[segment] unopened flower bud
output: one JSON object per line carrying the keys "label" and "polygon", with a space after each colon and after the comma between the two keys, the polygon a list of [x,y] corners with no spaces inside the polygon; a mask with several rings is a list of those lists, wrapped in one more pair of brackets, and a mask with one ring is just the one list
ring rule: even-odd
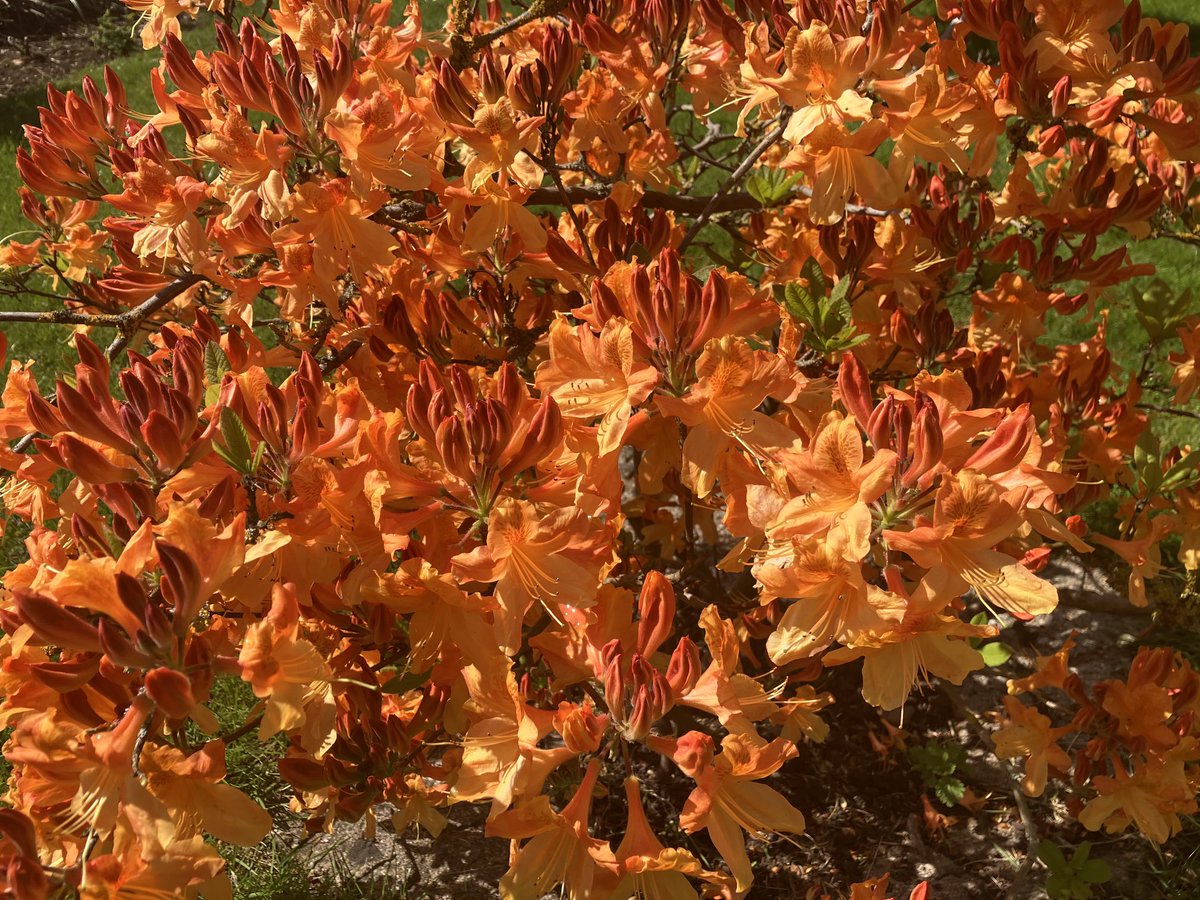
{"label": "unopened flower bud", "polygon": [[40,639],[51,645],[68,649],[94,652],[100,650],[99,636],[96,628],[74,613],[64,608],[50,598],[24,588],[14,588],[13,595],[16,610],[22,619]]}
{"label": "unopened flower bud", "polygon": [[874,405],[869,375],[864,364],[852,353],[847,352],[842,355],[837,382],[842,403],[865,430],[868,425]]}
{"label": "unopened flower bud", "polygon": [[566,747],[576,753],[596,752],[608,726],[608,716],[596,715],[589,700],[581,705],[577,705],[565,702],[560,705],[555,717],[555,726],[562,736]]}
{"label": "unopened flower bud", "polygon": [[662,573],[657,571],[649,571],[646,576],[638,600],[639,616],[637,646],[642,655],[648,657],[653,655],[674,629],[674,621],[676,606],[674,590],[670,583]]}
{"label": "unopened flower bud", "polygon": [[468,481],[472,478],[471,457],[468,447],[467,438],[462,422],[458,417],[451,415],[438,426],[435,438],[435,445],[446,469],[458,477]]}
{"label": "unopened flower bud", "polygon": [[1070,103],[1072,90],[1072,80],[1070,74],[1064,74],[1055,85],[1051,94],[1051,114],[1056,118],[1060,118],[1066,113]]}
{"label": "unopened flower bud", "polygon": [[1010,470],[1022,459],[1028,450],[1033,438],[1033,432],[1030,426],[1032,413],[1026,403],[1005,418],[988,439],[965,462],[963,468],[972,469],[986,475],[994,475]]}
{"label": "unopened flower bud", "polygon": [[148,672],[143,680],[146,693],[168,719],[177,720],[185,718],[196,705],[189,678],[182,673],[172,669],[160,667]]}
{"label": "unopened flower bud", "polygon": [[1066,133],[1063,125],[1055,125],[1044,130],[1040,136],[1038,144],[1038,150],[1041,155],[1048,157],[1054,157],[1064,145],[1066,141]]}
{"label": "unopened flower bud", "polygon": [[698,648],[690,638],[685,636],[679,640],[668,664],[666,679],[676,700],[688,694],[695,686],[701,674],[701,662]]}
{"label": "unopened flower bud", "polygon": [[944,440],[938,410],[932,402],[927,400],[921,406],[914,424],[914,434],[912,455],[903,474],[901,481],[905,487],[911,487],[917,484],[922,477],[934,469],[941,460],[944,448]]}

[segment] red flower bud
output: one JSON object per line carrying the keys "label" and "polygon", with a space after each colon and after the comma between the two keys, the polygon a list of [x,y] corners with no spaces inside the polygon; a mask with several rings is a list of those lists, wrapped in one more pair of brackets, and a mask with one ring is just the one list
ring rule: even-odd
{"label": "red flower bud", "polygon": [[176,720],[185,718],[196,705],[189,679],[183,674],[175,670],[161,667],[150,670],[144,678],[144,686],[147,694],[168,719]]}
{"label": "red flower bud", "polygon": [[1022,459],[1028,450],[1033,438],[1033,430],[1031,426],[1031,411],[1026,403],[1004,419],[989,438],[965,462],[963,468],[973,469],[987,475],[993,475],[1008,471]]}
{"label": "red flower bud", "polygon": [[61,458],[65,467],[87,482],[95,485],[134,482],[139,476],[136,470],[117,465],[111,462],[100,452],[70,432],[63,432],[55,436],[52,443],[55,451]]}
{"label": "red flower bud", "polygon": [[1038,149],[1043,156],[1052,157],[1056,155],[1066,142],[1066,133],[1063,125],[1055,125],[1044,130],[1039,138]]}
{"label": "red flower bud", "polygon": [[864,364],[853,353],[847,352],[843,354],[838,373],[838,386],[841,402],[854,417],[862,428],[867,428],[874,405],[869,375]]}
{"label": "red flower bud", "polygon": [[100,648],[98,629],[74,613],[66,609],[50,598],[24,588],[14,588],[13,597],[17,612],[39,638],[49,644],[67,649],[98,652]]}
{"label": "red flower bud", "polygon": [[913,452],[900,482],[906,487],[911,487],[917,484],[923,476],[932,471],[941,460],[944,448],[944,440],[940,423],[940,416],[936,407],[931,401],[919,402],[925,396],[918,393],[918,403],[920,407],[914,426]]}
{"label": "red flower bud", "polygon": [[676,603],[673,587],[663,574],[657,571],[650,571],[646,575],[638,600],[639,619],[637,645],[641,654],[646,657],[653,655],[674,629],[674,622]]}
{"label": "red flower bud", "polygon": [[693,641],[685,635],[678,643],[669,661],[666,674],[666,679],[676,700],[688,694],[695,686],[702,672],[699,650]]}

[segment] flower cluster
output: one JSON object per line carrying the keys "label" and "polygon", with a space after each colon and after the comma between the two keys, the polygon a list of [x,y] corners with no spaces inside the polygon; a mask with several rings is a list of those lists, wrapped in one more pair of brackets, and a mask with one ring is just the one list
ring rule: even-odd
{"label": "flower cluster", "polygon": [[[1056,654],[1040,659],[1035,674],[1009,683],[1010,696],[1005,698],[1006,719],[995,739],[998,756],[1025,759],[1024,793],[1040,797],[1052,772],[1076,789],[1069,802],[1081,823],[1089,829],[1120,833],[1131,825],[1159,844],[1181,829],[1180,815],[1197,812],[1197,787],[1192,764],[1200,757],[1195,705],[1200,688],[1200,677],[1178,654],[1167,648],[1143,648],[1134,660],[1125,679],[1106,679],[1090,687],[1068,666],[1074,640],[1070,638]],[[1068,723],[1054,727],[1050,718],[1017,698],[1022,694],[1055,689],[1066,694],[1077,711]]]}

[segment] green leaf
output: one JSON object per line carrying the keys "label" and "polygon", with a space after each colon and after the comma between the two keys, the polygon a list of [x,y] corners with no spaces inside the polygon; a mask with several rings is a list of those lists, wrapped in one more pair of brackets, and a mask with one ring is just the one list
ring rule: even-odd
{"label": "green leaf", "polygon": [[419,672],[406,671],[396,674],[382,685],[381,691],[386,694],[403,694],[415,689],[426,683],[431,671]]}
{"label": "green leaf", "polygon": [[848,301],[851,284],[851,279],[847,278],[842,278],[828,295],[831,302],[845,308],[848,316],[849,313],[849,305]]}
{"label": "green leaf", "polygon": [[808,284],[813,293],[824,296],[828,293],[828,284],[824,273],[820,265],[814,258],[811,257],[803,264],[800,275]]}
{"label": "green leaf", "polygon": [[251,463],[250,474],[256,474],[258,471],[266,449],[266,443],[262,442],[258,446],[255,451],[253,459]]}
{"label": "green leaf", "polygon": [[206,404],[214,403],[219,398],[220,388],[224,376],[231,368],[228,358],[218,344],[210,341],[205,345],[203,359],[205,377],[207,384],[205,395]]}
{"label": "green leaf", "polygon": [[1161,482],[1160,489],[1164,491],[1173,490],[1184,485],[1198,476],[1197,468],[1200,464],[1200,449],[1191,451],[1168,469]]}
{"label": "green leaf", "polygon": [[1102,884],[1111,880],[1112,876],[1111,870],[1107,862],[1102,859],[1088,860],[1078,871],[1082,880],[1090,884]]}
{"label": "green leaf", "polygon": [[818,302],[806,287],[799,283],[793,282],[784,286],[784,303],[788,311],[794,318],[811,326],[816,327],[819,321],[819,311]]}
{"label": "green leaf", "polygon": [[992,667],[1001,665],[1006,662],[1011,658],[1013,651],[1009,646],[999,641],[986,643],[980,650],[985,665]]}
{"label": "green leaf", "polygon": [[747,192],[764,207],[775,206],[786,200],[792,188],[799,179],[799,173],[790,174],[778,169],[763,167],[755,170],[747,180],[746,185]]}
{"label": "green leaf", "polygon": [[965,793],[965,786],[962,781],[956,778],[946,778],[934,786],[935,794],[942,803],[947,806],[954,806],[961,801]]}
{"label": "green leaf", "polygon": [[1068,868],[1067,862],[1060,848],[1056,844],[1044,838],[1038,845],[1037,856],[1054,873],[1065,872]]}
{"label": "green leaf", "polygon": [[1135,472],[1150,493],[1156,492],[1162,484],[1163,474],[1160,461],[1161,457],[1161,448],[1158,438],[1148,429],[1141,437],[1135,446],[1133,455],[1134,459]]}
{"label": "green leaf", "polygon": [[252,463],[252,451],[248,432],[238,415],[229,406],[221,409],[219,425],[224,447],[219,444],[214,446],[219,455],[232,467],[244,474],[251,474],[253,470]]}
{"label": "green leaf", "polygon": [[1180,291],[1174,286],[1161,279],[1155,279],[1144,291],[1132,290],[1132,297],[1136,318],[1149,337],[1152,345],[1174,338],[1178,329],[1195,306],[1191,288]]}

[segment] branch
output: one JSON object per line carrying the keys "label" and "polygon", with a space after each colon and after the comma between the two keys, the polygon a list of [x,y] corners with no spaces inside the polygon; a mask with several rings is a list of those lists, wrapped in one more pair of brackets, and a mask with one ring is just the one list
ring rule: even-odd
{"label": "branch", "polygon": [[1182,417],[1200,420],[1200,414],[1192,411],[1159,405],[1158,404],[1138,403],[1136,408]]}
{"label": "branch", "polygon": [[501,37],[539,18],[556,15],[567,7],[567,0],[535,0],[525,11],[488,32],[468,37],[458,33],[452,33],[449,40],[451,62],[455,69],[462,69],[469,65],[474,54],[488,46]]}
{"label": "branch", "polygon": [[182,277],[164,287],[137,307],[118,314],[86,314],[64,309],[43,311],[27,310],[0,311],[0,323],[24,323],[116,328],[120,333],[108,349],[107,354],[110,359],[115,358],[127,345],[139,326],[155,313],[188,289],[203,280],[202,276],[193,273]]}
{"label": "branch", "polygon": [[80,325],[98,327],[117,327],[118,315],[89,315],[66,310],[37,311],[33,310],[15,310],[11,311],[0,311],[0,322],[19,323]]}
{"label": "branch", "polygon": [[721,197],[740,184],[760,157],[783,136],[791,111],[785,107],[780,112],[778,123],[757,145],[711,198],[684,237],[678,249],[681,257],[715,210],[715,208]]}
{"label": "branch", "polygon": [[133,309],[116,316],[114,325],[120,333],[108,347],[106,354],[110,360],[115,359],[128,345],[140,325],[149,317],[196,284],[206,279],[195,273],[191,273],[177,279],[157,292],[141,304]]}
{"label": "branch", "polygon": [[[746,191],[735,191],[709,196],[693,196],[650,190],[644,192],[640,201],[644,208],[668,210],[688,215],[700,215],[712,203],[712,213],[737,212],[753,212],[785,206],[799,199],[811,197],[812,189],[801,185],[775,203],[764,205]],[[533,191],[525,202],[531,205],[560,206],[565,204],[578,204],[607,199],[611,191],[611,185],[578,185],[566,188],[562,194],[555,188],[540,188]],[[901,210],[888,210],[848,203],[846,213],[880,217],[896,214]]]}
{"label": "branch", "polygon": [[[203,276],[192,273],[179,278],[161,289],[137,307],[120,314],[87,315],[64,310],[57,310],[41,312],[29,311],[0,311],[0,322],[21,322],[47,324],[66,324],[116,328],[120,333],[109,346],[106,355],[111,360],[124,350],[139,326],[155,313],[188,289],[203,280]],[[18,440],[12,448],[15,453],[26,453],[37,433],[30,433]]]}
{"label": "branch", "polygon": [[352,357],[363,346],[363,342],[359,340],[351,340],[338,351],[329,355],[321,367],[322,375],[327,377],[339,368]]}
{"label": "branch", "polygon": [[583,223],[573,205],[568,198],[567,190],[563,182],[558,167],[552,162],[546,162],[525,150],[527,156],[534,160],[551,178],[575,228],[588,261],[591,266],[598,271],[598,267],[585,231]]}

